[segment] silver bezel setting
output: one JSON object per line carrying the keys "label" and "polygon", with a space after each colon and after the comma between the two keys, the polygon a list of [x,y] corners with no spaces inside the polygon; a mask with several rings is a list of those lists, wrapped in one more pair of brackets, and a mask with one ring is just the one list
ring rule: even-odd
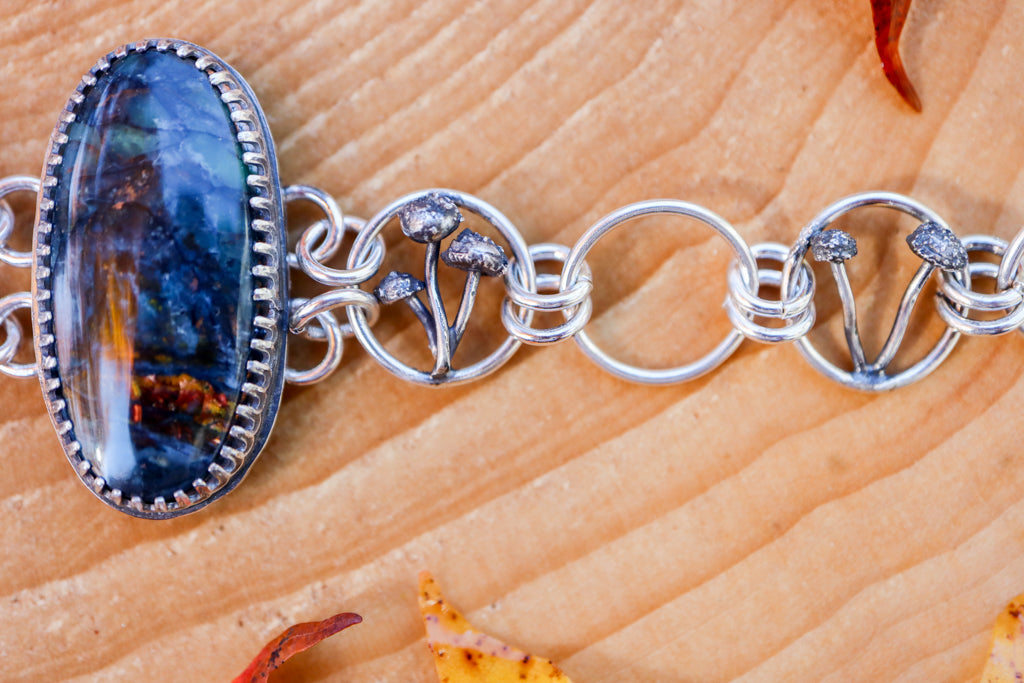
{"label": "silver bezel setting", "polygon": [[[280,403],[287,332],[287,270],[281,192],[273,143],[261,107],[248,85],[232,67],[208,50],[183,40],[153,39],[127,44],[105,55],[85,74],[61,113],[49,143],[42,178],[33,237],[32,312],[35,349],[44,399],[50,416],[68,460],[83,483],[106,504],[132,516],[151,519],[167,519],[194,512],[233,489],[247,473],[269,436]],[[227,108],[248,171],[249,235],[252,247],[253,309],[250,347],[238,403],[223,442],[206,475],[174,493],[170,501],[158,496],[153,502],[127,496],[96,474],[77,440],[62,389],[53,323],[52,299],[51,240],[58,170],[68,138],[67,129],[76,119],[85,95],[117,60],[131,53],[150,50],[173,53],[205,74]]]}

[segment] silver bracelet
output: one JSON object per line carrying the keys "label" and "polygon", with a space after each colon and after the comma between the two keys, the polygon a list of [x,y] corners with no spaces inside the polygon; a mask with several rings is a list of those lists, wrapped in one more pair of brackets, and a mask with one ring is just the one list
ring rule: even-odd
{"label": "silver bracelet", "polygon": [[[793,342],[807,361],[824,375],[852,389],[875,392],[899,388],[928,376],[948,356],[962,335],[997,335],[1019,330],[1024,322],[1024,230],[1009,242],[985,234],[958,238],[938,214],[910,198],[887,192],[858,193],[829,205],[800,232],[794,244],[748,244],[725,219],[703,207],[672,199],[643,201],[615,210],[592,225],[574,245],[529,244],[501,211],[473,195],[446,189],[423,190],[397,199],[367,221],[343,215],[333,197],[316,187],[280,185],[273,142],[257,98],[239,74],[214,54],[189,42],[161,39],[132,43],[107,54],[85,75],[61,114],[49,144],[42,177],[15,176],[0,180],[0,261],[14,268],[31,268],[32,290],[0,298],[0,372],[15,377],[39,377],[49,414],[68,458],[83,484],[108,505],[138,518],[167,519],[198,510],[234,488],[255,461],[271,432],[285,382],[307,385],[325,380],[339,365],[345,338],[353,336],[376,361],[398,378],[427,386],[455,385],[485,377],[505,364],[523,343],[546,346],[572,339],[590,359],[618,378],[648,384],[674,384],[701,376],[722,364],[745,339],[766,343]],[[659,213],[694,219],[717,231],[733,251],[724,306],[733,329],[706,356],[671,369],[645,369],[612,358],[587,336],[593,278],[585,257],[603,236],[634,219]],[[855,240],[834,225],[851,210],[871,206],[892,208],[920,222],[906,241],[922,262],[902,298],[888,338],[875,360],[867,360],[859,336],[856,306],[844,263],[858,253]],[[506,288],[500,318],[509,335],[489,356],[465,368],[453,365],[482,277],[500,278]],[[821,355],[807,337],[815,322],[815,280],[808,257],[829,263],[842,305],[851,367],[841,368]],[[413,368],[390,354],[372,333],[382,305],[408,305],[422,325],[434,360],[430,369]],[[917,301],[934,273],[937,279],[936,309],[947,328],[931,351],[903,371],[889,372]],[[406,237],[424,245],[424,275],[381,271],[386,249],[381,232],[397,221]],[[7,246],[16,222],[5,197],[23,191],[38,195],[32,251],[18,252]],[[324,216],[305,230],[293,251],[287,249],[283,207],[293,202],[312,202]],[[284,357],[289,334],[325,343],[324,359],[310,369],[288,368]],[[454,316],[446,310],[438,283],[441,266],[466,271],[462,296]],[[308,299],[289,297],[290,272],[299,272],[332,289]],[[15,312],[31,308],[34,362],[17,362],[24,335]],[[511,253],[486,236],[460,227],[465,212],[477,215],[501,236]],[[347,231],[355,235],[344,269],[326,265],[338,252]],[[560,313],[565,321],[548,329],[533,326],[534,313]],[[541,262],[561,263],[561,275],[537,273]],[[972,288],[977,278],[995,281],[991,292]],[[763,298],[763,285],[779,289],[779,299]],[[998,262],[969,260],[978,251],[998,258]],[[347,322],[339,322],[335,309],[344,309]]]}

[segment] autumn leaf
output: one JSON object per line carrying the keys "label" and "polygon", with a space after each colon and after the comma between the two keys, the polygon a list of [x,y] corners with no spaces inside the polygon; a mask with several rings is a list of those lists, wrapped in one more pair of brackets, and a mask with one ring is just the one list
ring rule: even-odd
{"label": "autumn leaf", "polygon": [[341,613],[319,622],[302,623],[291,626],[267,644],[250,664],[243,673],[234,679],[232,683],[260,683],[268,680],[270,673],[292,656],[305,650],[348,627],[359,623],[363,620],[359,615],[351,613]]}
{"label": "autumn leaf", "polygon": [[570,679],[549,660],[523,652],[473,628],[460,612],[446,602],[437,583],[428,572],[421,572],[419,579],[420,585],[419,602],[426,629],[428,645],[433,654],[438,677],[444,683],[571,683]]}
{"label": "autumn leaf", "polygon": [[917,111],[921,111],[922,107],[920,99],[906,74],[898,48],[900,39],[912,0],[872,0],[872,8],[876,48],[881,59],[886,77],[907,103]]}
{"label": "autumn leaf", "polygon": [[1016,597],[999,616],[994,626],[991,650],[987,664],[980,683],[1018,683],[1024,679],[1024,625],[1020,619],[1024,611],[1024,594]]}

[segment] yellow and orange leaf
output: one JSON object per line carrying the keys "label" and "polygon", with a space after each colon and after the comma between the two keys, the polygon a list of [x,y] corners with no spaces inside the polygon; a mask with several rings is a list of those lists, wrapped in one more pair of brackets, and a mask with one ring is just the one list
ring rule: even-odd
{"label": "yellow and orange leaf", "polygon": [[1024,626],[1021,619],[1024,608],[1024,594],[1016,597],[999,616],[994,626],[992,645],[987,665],[982,676],[981,683],[1018,683],[1024,679]]}
{"label": "yellow and orange leaf", "polygon": [[269,642],[249,665],[244,672],[234,679],[231,683],[262,683],[268,680],[270,673],[292,656],[309,648],[348,627],[359,623],[363,620],[359,615],[351,613],[341,613],[319,622],[310,622],[293,625]]}
{"label": "yellow and orange leaf", "polygon": [[419,601],[427,634],[428,645],[433,654],[437,673],[441,683],[571,683],[570,679],[554,664],[546,659],[528,654],[474,629],[460,612],[446,602],[437,583],[428,572],[421,572],[419,579],[420,586]]}

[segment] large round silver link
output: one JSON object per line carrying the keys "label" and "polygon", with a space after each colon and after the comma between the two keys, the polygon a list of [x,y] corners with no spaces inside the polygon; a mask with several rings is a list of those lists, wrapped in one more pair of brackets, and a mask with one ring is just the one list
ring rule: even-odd
{"label": "large round silver link", "polygon": [[[370,293],[356,288],[344,288],[325,292],[308,299],[296,300],[298,302],[292,308],[289,323],[291,333],[302,334],[315,341],[321,341],[325,339],[323,328],[306,329],[308,324],[322,313],[341,307],[357,306],[368,314],[368,324],[372,326],[378,321],[380,310],[379,301]],[[355,336],[351,326],[347,323],[339,326],[343,337]],[[320,333],[312,332],[312,329],[319,329]]]}
{"label": "large round silver link", "polygon": [[[945,220],[933,210],[910,198],[899,194],[886,192],[866,192],[846,197],[827,207],[802,229],[783,267],[780,289],[782,299],[793,298],[799,287],[798,268],[802,267],[813,237],[828,228],[843,215],[858,208],[875,207],[889,208],[908,215],[921,222],[931,221],[944,228],[950,229]],[[815,347],[807,335],[794,342],[803,357],[817,370],[830,379],[847,387],[870,392],[887,391],[908,385],[923,378],[935,370],[950,355],[961,334],[948,326],[936,345],[920,360],[908,368],[894,375],[879,373],[855,373],[840,368],[825,358]],[[966,265],[960,273],[965,280],[970,282]]]}
{"label": "large round silver link", "polygon": [[[14,378],[28,378],[36,375],[37,363],[14,363],[13,359],[21,340],[21,327],[13,317],[14,312],[21,308],[32,309],[32,295],[28,292],[19,292],[0,299],[0,319],[4,324],[7,336],[3,346],[0,350],[0,359],[4,359],[0,364],[0,373]],[[13,339],[17,340],[14,351],[7,357],[6,345]],[[8,323],[13,323],[14,333]]]}
{"label": "large round silver link", "polygon": [[[323,332],[320,337],[327,345],[324,358],[314,366],[306,370],[297,370],[289,367],[285,367],[285,381],[291,384],[300,385],[310,385],[322,381],[331,375],[341,363],[343,352],[343,337],[340,325],[333,313],[328,310],[324,310],[314,314],[311,318],[316,320]],[[291,303],[292,312],[297,311],[306,301],[302,299],[294,299]],[[306,325],[311,321],[307,318]]]}
{"label": "large round silver link", "polygon": [[[312,252],[312,257],[321,262],[327,261],[335,255],[342,244],[344,229],[344,217],[342,211],[333,197],[323,190],[312,186],[302,185],[293,185],[283,188],[282,193],[282,199],[284,204],[297,201],[307,201],[318,207],[324,214],[326,223],[322,242]],[[293,268],[299,268],[298,262],[293,254],[288,254],[289,265]]]}
{"label": "large round silver link", "polygon": [[[677,200],[649,200],[625,206],[603,217],[587,230],[573,248],[563,268],[560,289],[568,289],[579,277],[586,255],[604,235],[627,222],[645,216],[667,214],[693,218],[709,226],[721,235],[735,252],[747,287],[753,292],[759,289],[757,264],[750,249],[735,229],[727,221],[704,207]],[[726,360],[742,342],[745,336],[733,328],[713,350],[693,363],[666,369],[650,369],[637,367],[615,359],[598,347],[584,330],[580,330],[574,338],[583,352],[594,362],[613,375],[633,382],[656,385],[672,384],[691,380],[713,370]]]}
{"label": "large round silver link", "polygon": [[[537,276],[536,292],[527,291],[519,281],[522,276],[513,262],[506,274],[506,285],[507,295],[502,305],[501,315],[503,324],[510,333],[525,343],[533,345],[549,345],[569,339],[579,332],[589,321],[592,311],[592,302],[589,295],[592,289],[591,270],[584,261],[579,278],[567,289],[561,289],[561,275],[541,274]],[[566,318],[565,323],[546,329],[537,329],[522,323],[515,313],[516,305],[535,311],[562,311]],[[570,248],[564,245],[548,243],[530,245],[529,251],[534,264],[551,261],[564,264],[570,253]]]}
{"label": "large round silver link", "polygon": [[0,180],[0,261],[13,267],[28,268],[32,266],[33,256],[32,251],[18,251],[8,248],[7,243],[14,231],[14,214],[5,199],[8,195],[18,192],[31,192],[35,194],[39,194],[40,184],[39,178],[30,176],[10,176]]}
{"label": "large round silver link", "polygon": [[[373,241],[366,260],[352,268],[334,269],[326,266],[316,257],[313,245],[323,238],[327,227],[322,220],[308,227],[295,247],[295,254],[298,266],[313,280],[329,286],[345,287],[358,286],[372,279],[378,272],[384,259],[386,248],[381,235]],[[344,230],[357,234],[365,228],[366,220],[346,216],[343,223]]]}
{"label": "large round silver link", "polygon": [[[1013,281],[1008,289],[998,291],[998,281],[1001,270],[1001,264],[983,262],[972,262],[968,265],[972,284],[975,277],[987,278],[997,281],[997,290],[992,294],[974,291],[944,271],[939,291],[936,296],[937,312],[948,326],[964,334],[975,336],[995,336],[1019,330],[1024,323],[1024,294],[1021,290],[1019,281]],[[1002,258],[1007,248],[1007,242],[996,237],[985,235],[973,235],[962,240],[968,252],[985,252]],[[985,320],[975,320],[968,317],[971,310],[982,311],[1006,311],[1001,317]]]}
{"label": "large round silver link", "polygon": [[[737,261],[733,260],[727,274],[729,293],[725,303],[726,312],[733,326],[750,339],[764,343],[781,343],[790,342],[805,336],[814,325],[816,316],[813,300],[815,292],[814,274],[809,265],[804,261],[798,279],[799,288],[795,296],[789,299],[767,300],[746,288]],[[789,247],[776,243],[760,243],[750,247],[756,260],[771,260],[783,265],[788,255]],[[759,269],[758,274],[761,285],[780,287],[782,279],[780,270]],[[762,316],[785,321],[785,326],[771,327],[755,322],[754,316]]]}
{"label": "large round silver link", "polygon": [[[356,237],[349,254],[347,267],[352,269],[369,260],[373,243],[387,224],[391,222],[406,205],[438,193],[442,194],[456,205],[477,215],[497,230],[511,247],[513,257],[520,262],[523,283],[527,290],[536,291],[537,277],[526,242],[511,221],[492,205],[472,195],[449,189],[430,189],[409,194],[394,201],[367,222],[366,226]],[[368,353],[387,370],[400,379],[426,386],[456,385],[484,377],[498,369],[512,357],[521,344],[520,340],[511,335],[493,352],[483,359],[467,367],[452,369],[444,374],[435,376],[429,372],[410,367],[388,352],[372,333],[365,312],[357,307],[348,307],[349,320],[356,338]],[[519,318],[523,324],[529,325],[534,315],[532,310],[522,309]]]}

